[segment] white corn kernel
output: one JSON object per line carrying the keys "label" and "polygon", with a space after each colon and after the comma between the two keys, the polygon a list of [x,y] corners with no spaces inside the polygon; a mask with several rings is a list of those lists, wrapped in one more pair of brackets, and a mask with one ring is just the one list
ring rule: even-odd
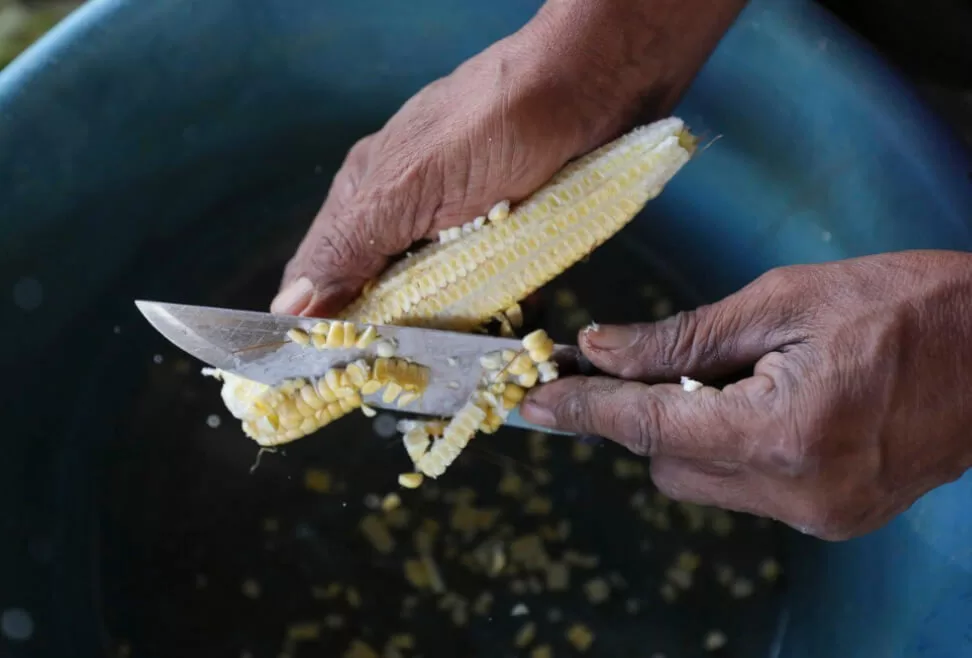
{"label": "white corn kernel", "polygon": [[494,205],[487,214],[488,221],[497,222],[502,221],[508,218],[510,214],[510,201],[504,200]]}
{"label": "white corn kernel", "polygon": [[704,386],[702,383],[688,377],[682,376],[680,380],[681,385],[684,391],[689,392],[694,392],[700,390]]}
{"label": "white corn kernel", "polygon": [[393,342],[389,340],[379,340],[376,345],[376,353],[379,357],[390,358],[396,354],[396,348]]}

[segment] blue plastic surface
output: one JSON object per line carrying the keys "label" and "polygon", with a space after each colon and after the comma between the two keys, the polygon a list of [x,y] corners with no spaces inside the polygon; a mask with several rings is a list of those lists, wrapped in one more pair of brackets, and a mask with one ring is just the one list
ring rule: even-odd
{"label": "blue plastic surface", "polygon": [[[279,0],[275,2],[94,0],[0,75],[0,300],[4,319],[0,349],[7,401],[0,467],[0,607],[17,600],[47,611],[44,656],[91,655],[101,641],[93,585],[71,574],[90,571],[92,548],[80,539],[91,520],[98,445],[79,443],[80,427],[108,418],[92,417],[98,369],[124,366],[124,351],[108,354],[92,349],[115,322],[133,322],[130,299],[105,299],[123,273],[144,261],[142,288],[163,297],[174,289],[161,274],[177,271],[160,251],[172,248],[201,217],[238,212],[239,227],[259,237],[292,205],[283,187],[320,188],[355,138],[378,126],[411,92],[528,20],[537,2],[426,0],[409,3]],[[728,294],[772,266],[917,247],[972,249],[972,167],[967,153],[883,63],[822,11],[804,0],[754,0],[729,34],[678,110],[702,135],[723,136],[685,170],[639,222],[638,229],[704,299]],[[862,539],[836,545],[793,537],[790,565],[793,590],[776,656],[783,658],[959,658],[972,655],[972,473],[928,495],[891,525]],[[73,410],[63,416],[50,414],[46,399],[65,395],[58,369],[84,373]],[[236,239],[229,232],[218,242],[193,246],[211,262],[180,267],[200,275],[221,266],[220,248]],[[29,312],[14,303],[9,290],[41,287],[42,304]],[[37,565],[39,535],[57,558]]]}

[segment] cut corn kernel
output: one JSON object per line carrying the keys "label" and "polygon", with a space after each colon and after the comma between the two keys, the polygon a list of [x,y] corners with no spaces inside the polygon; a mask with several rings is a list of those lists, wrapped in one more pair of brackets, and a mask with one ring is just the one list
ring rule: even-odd
{"label": "cut corn kernel", "polygon": [[487,213],[487,219],[492,222],[497,222],[505,220],[510,216],[510,202],[505,200],[494,205]]}
{"label": "cut corn kernel", "polygon": [[514,647],[520,649],[525,648],[533,642],[536,637],[537,625],[533,622],[528,622],[518,630],[514,638]]}
{"label": "cut corn kernel", "polygon": [[374,326],[368,325],[358,338],[355,345],[359,349],[365,349],[378,339],[378,333]]}
{"label": "cut corn kernel", "polygon": [[422,473],[403,473],[398,476],[398,482],[403,488],[414,489],[420,487],[424,479]]}
{"label": "cut corn kernel", "polygon": [[292,341],[302,346],[307,346],[310,342],[310,337],[307,332],[299,328],[292,328],[287,333],[287,337]]}
{"label": "cut corn kernel", "polygon": [[566,638],[571,645],[578,651],[583,652],[587,651],[593,643],[594,639],[594,635],[586,625],[579,623],[575,623],[566,631]]}

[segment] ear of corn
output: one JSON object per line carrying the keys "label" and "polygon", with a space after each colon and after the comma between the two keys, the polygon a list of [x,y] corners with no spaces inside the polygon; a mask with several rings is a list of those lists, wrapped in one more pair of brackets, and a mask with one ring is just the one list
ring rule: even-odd
{"label": "ear of corn", "polygon": [[[203,372],[223,379],[222,397],[229,411],[243,423],[244,432],[262,446],[272,446],[298,439],[359,408],[371,416],[375,411],[362,405],[362,397],[382,391],[383,402],[404,407],[419,399],[428,382],[428,369],[394,358],[395,344],[380,338],[371,324],[423,326],[460,331],[474,330],[493,319],[500,320],[502,333],[510,334],[523,320],[518,303],[588,254],[624,227],[690,159],[697,144],[680,119],[670,118],[640,128],[566,166],[530,198],[513,208],[505,200],[464,226],[441,232],[438,240],[389,268],[343,314],[340,321],[318,323],[308,331],[291,330],[286,337],[299,344],[318,349],[372,348],[377,358],[362,359],[332,370],[316,381],[293,380],[271,387],[212,369]],[[401,486],[416,488],[424,476],[435,478],[443,474],[477,432],[495,432],[529,388],[557,378],[552,342],[542,330],[525,336],[522,351],[487,355],[482,358],[483,380],[468,402],[448,423],[411,421],[402,425],[404,447],[417,471],[399,476]]]}

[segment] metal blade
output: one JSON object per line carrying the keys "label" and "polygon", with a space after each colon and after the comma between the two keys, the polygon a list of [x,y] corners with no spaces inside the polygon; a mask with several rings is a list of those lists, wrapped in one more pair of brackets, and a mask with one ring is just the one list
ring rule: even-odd
{"label": "metal blade", "polygon": [[[375,356],[375,344],[363,350],[354,348],[319,350],[296,344],[285,336],[291,328],[308,330],[323,319],[276,315],[267,313],[137,300],[136,305],[149,322],[172,343],[208,365],[266,384],[275,385],[287,379],[322,377],[329,368],[343,366],[359,358]],[[374,325],[381,338],[396,342],[396,356],[422,364],[431,369],[429,386],[420,399],[404,408],[382,402],[380,394],[365,397],[368,406],[414,414],[451,417],[463,406],[479,382],[483,370],[478,360],[485,354],[505,349],[522,350],[520,340],[481,335],[388,325]],[[551,430],[530,425],[514,412],[507,420],[506,425],[549,432]],[[574,351],[570,347],[558,345],[554,352]],[[365,325],[358,325],[359,332],[364,331]]]}

